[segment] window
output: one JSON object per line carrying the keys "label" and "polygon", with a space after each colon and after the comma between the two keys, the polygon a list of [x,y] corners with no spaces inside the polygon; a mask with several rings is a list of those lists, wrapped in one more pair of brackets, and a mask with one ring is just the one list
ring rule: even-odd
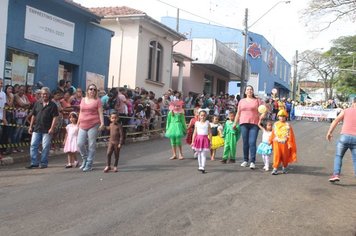
{"label": "window", "polygon": [[25,85],[33,85],[34,83],[35,72],[37,57],[37,55],[12,48],[7,48],[6,55],[5,69],[4,84],[9,84],[16,85],[14,84]]}
{"label": "window", "polygon": [[225,93],[226,89],[225,91],[226,85],[226,81],[219,79],[217,81],[217,89],[216,93],[217,95],[220,94],[221,91],[224,95]]}
{"label": "window", "polygon": [[213,90],[212,91],[213,87],[213,78],[215,78],[211,75],[205,74],[204,77],[204,87],[203,91],[207,94],[211,94]]}
{"label": "window", "polygon": [[277,75],[278,69],[278,58],[276,55],[275,59],[275,63],[274,74]]}
{"label": "window", "polygon": [[149,65],[148,72],[148,79],[157,82],[161,82],[162,70],[162,64],[163,48],[161,44],[156,41],[151,41],[149,47],[149,60],[148,67]]}

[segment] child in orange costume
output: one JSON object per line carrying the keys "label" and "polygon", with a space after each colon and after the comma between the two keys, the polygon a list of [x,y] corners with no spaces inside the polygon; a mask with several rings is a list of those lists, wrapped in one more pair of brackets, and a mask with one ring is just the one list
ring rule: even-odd
{"label": "child in orange costume", "polygon": [[272,134],[269,141],[272,143],[273,155],[273,168],[272,175],[277,175],[278,173],[277,169],[282,162],[282,171],[284,174],[288,172],[286,169],[289,163],[292,163],[297,161],[296,151],[297,151],[294,133],[292,126],[286,122],[288,115],[285,110],[280,110],[277,115],[279,120],[280,121],[274,122]]}

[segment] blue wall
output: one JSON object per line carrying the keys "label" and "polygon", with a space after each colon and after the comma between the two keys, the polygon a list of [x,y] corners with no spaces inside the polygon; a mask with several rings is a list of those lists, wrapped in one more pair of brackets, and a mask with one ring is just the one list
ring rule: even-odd
{"label": "blue wall", "polygon": [[[105,76],[105,86],[107,82],[109,59],[111,38],[112,32],[99,26],[95,25],[91,22],[90,14],[81,13],[71,5],[63,1],[33,0],[9,0],[7,46],[9,47],[37,55],[38,57],[36,63],[34,83],[41,81],[44,85],[53,89],[57,86],[58,70],[58,66],[60,61],[76,65],[78,69],[72,78],[74,86],[85,87],[85,72],[88,71],[95,73],[100,74]],[[26,10],[26,5],[33,7],[45,12],[75,23],[74,44],[72,52],[42,44],[30,40],[24,39],[25,20]]]}
{"label": "blue wall", "polygon": [[[273,47],[263,36],[249,31],[249,44],[254,42],[260,45],[261,49],[264,53],[268,53],[271,48],[273,53],[273,58],[277,57],[278,64],[277,69],[277,74],[275,74],[275,70],[270,71],[268,65],[268,60],[264,61],[262,54],[260,58],[253,59],[250,55],[246,55],[251,67],[251,73],[259,73],[259,88],[254,88],[255,92],[264,90],[264,85],[266,82],[266,93],[270,95],[272,88],[278,88],[280,96],[288,96],[290,84],[290,74],[291,66]],[[220,26],[203,23],[180,19],[179,22],[179,32],[187,35],[187,39],[198,38],[214,38],[224,43],[229,44],[233,43],[236,47],[232,48],[241,55],[243,55],[243,43],[244,37],[241,30]],[[161,22],[169,27],[175,29],[177,21],[175,17],[162,17]],[[239,90],[237,86],[237,82],[229,82],[229,94],[237,94]],[[280,68],[282,64],[282,80],[280,77]],[[286,67],[287,81],[284,80],[285,69]]]}

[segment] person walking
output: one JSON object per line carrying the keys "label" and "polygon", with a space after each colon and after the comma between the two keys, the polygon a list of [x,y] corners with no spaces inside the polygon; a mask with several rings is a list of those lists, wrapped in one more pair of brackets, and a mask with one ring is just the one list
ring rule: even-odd
{"label": "person walking", "polygon": [[340,181],[340,177],[342,164],[342,160],[346,151],[349,149],[351,150],[353,163],[355,176],[356,176],[356,97],[354,97],[351,107],[344,110],[340,112],[340,113],[336,118],[331,124],[327,133],[326,138],[329,142],[331,140],[333,132],[339,122],[343,121],[340,137],[336,146],[336,151],[334,161],[334,170],[332,175],[329,179],[330,182]]}
{"label": "person walking", "polygon": [[[58,109],[56,104],[50,100],[50,89],[47,87],[43,87],[41,90],[41,94],[42,100],[35,103],[33,109],[29,128],[28,133],[33,136],[31,138],[30,151],[31,162],[27,169],[37,168],[40,166],[40,168],[48,168],[48,156],[51,144],[52,136],[55,130],[56,126],[57,119],[59,115]],[[41,156],[40,165],[38,160],[39,146],[42,143],[42,149]]]}
{"label": "person walking", "polygon": [[123,143],[123,131],[121,123],[119,122],[119,118],[118,113],[114,112],[110,114],[110,119],[111,123],[109,127],[106,128],[110,131],[109,145],[108,143],[107,154],[107,164],[105,168],[104,169],[104,173],[108,173],[111,169],[111,159],[113,152],[115,156],[114,168],[113,166],[113,172],[118,172],[118,165],[120,150]]}
{"label": "person walking", "polygon": [[70,123],[64,128],[66,128],[66,132],[63,143],[64,145],[64,150],[63,148],[64,153],[67,153],[68,164],[64,166],[67,168],[78,167],[79,165],[79,161],[78,163],[76,155],[78,151],[77,140],[79,127],[77,126],[78,118],[78,114],[75,112],[71,112],[69,115],[69,119]]}
{"label": "person walking", "polygon": [[95,84],[90,84],[87,89],[87,96],[82,99],[80,106],[80,111],[78,121],[79,130],[78,134],[78,138],[77,142],[79,151],[82,158],[82,164],[79,168],[84,172],[91,171],[96,151],[96,142],[98,131],[98,129],[103,129],[104,125],[103,110],[101,101],[98,97],[97,88]]}
{"label": "person walking", "polygon": [[241,165],[243,167],[247,167],[250,161],[249,169],[255,169],[256,153],[256,143],[258,135],[259,129],[258,124],[261,122],[265,115],[265,113],[260,116],[258,111],[258,107],[264,103],[261,100],[255,97],[254,90],[252,86],[248,85],[245,89],[244,94],[244,98],[240,100],[237,111],[237,115],[235,116],[234,127],[238,124],[240,124],[241,133],[243,142],[243,158],[244,160]]}
{"label": "person walking", "polygon": [[204,174],[205,173],[206,155],[210,150],[211,144],[211,129],[209,121],[205,118],[207,118],[207,111],[200,108],[199,113],[199,119],[200,120],[195,123],[195,127],[192,139],[192,148],[197,154],[199,168],[198,166],[198,171],[200,171]]}

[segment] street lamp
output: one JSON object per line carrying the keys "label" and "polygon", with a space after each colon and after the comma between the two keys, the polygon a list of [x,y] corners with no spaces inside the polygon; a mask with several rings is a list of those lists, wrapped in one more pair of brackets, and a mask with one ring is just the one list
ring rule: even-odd
{"label": "street lamp", "polygon": [[285,3],[288,4],[292,1],[279,1],[276,3],[268,10],[263,14],[255,21],[249,26],[248,25],[248,8],[245,9],[245,17],[244,24],[245,28],[243,33],[244,35],[244,42],[243,55],[243,59],[241,71],[241,79],[240,92],[240,96],[243,97],[244,96],[244,92],[248,79],[247,77],[246,79],[247,56],[248,33],[250,27],[251,28],[254,25],[261,19],[266,15],[273,9],[278,5],[281,3]]}

